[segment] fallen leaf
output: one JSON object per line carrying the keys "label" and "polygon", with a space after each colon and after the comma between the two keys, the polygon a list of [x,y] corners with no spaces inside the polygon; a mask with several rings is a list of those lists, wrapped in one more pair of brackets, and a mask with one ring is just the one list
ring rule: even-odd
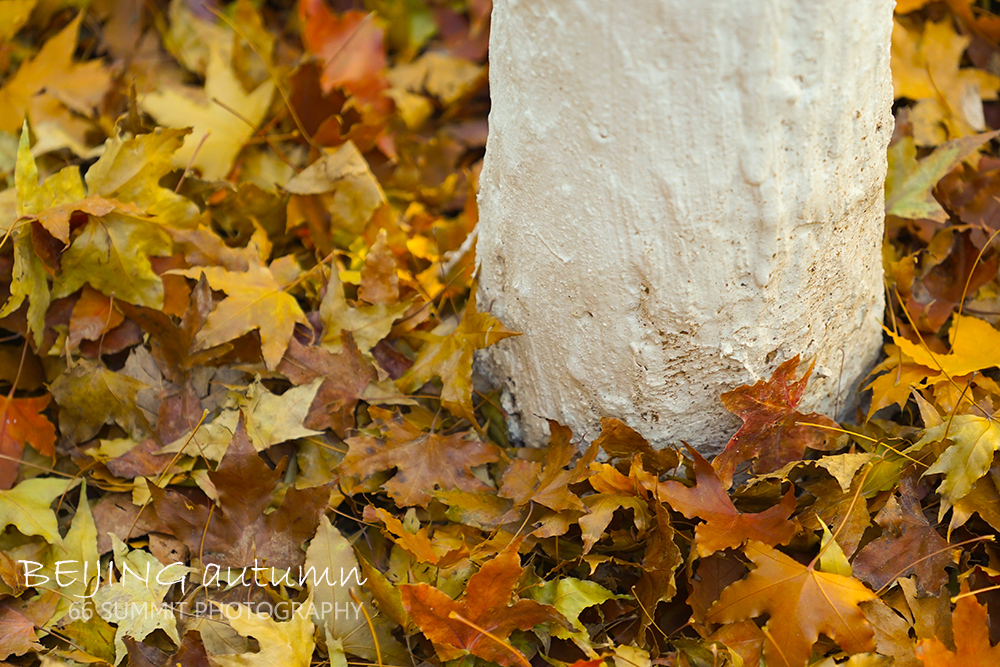
{"label": "fallen leaf", "polygon": [[984,144],[998,135],[997,131],[952,140],[939,146],[929,155],[917,161],[915,145],[911,137],[903,137],[890,147],[888,157],[889,166],[885,185],[886,199],[885,214],[910,219],[927,219],[945,222],[949,216],[933,195],[933,189],[942,178],[969,156],[973,154]]}
{"label": "fallen leaf", "polygon": [[533,502],[557,511],[570,510],[585,511],[584,503],[568,488],[572,485],[588,478],[594,473],[589,467],[597,455],[597,446],[592,446],[571,466],[572,461],[578,452],[578,446],[571,441],[572,433],[568,428],[550,420],[550,441],[544,451],[544,458],[541,462],[514,458],[504,473],[498,495],[512,500],[517,507]]}
{"label": "fallen leaf", "polygon": [[0,396],[0,453],[4,458],[0,460],[0,489],[10,489],[14,482],[19,468],[19,463],[26,443],[41,454],[51,457],[55,456],[55,427],[42,412],[49,405],[51,398],[50,394],[31,398],[13,398]]}
{"label": "fallen leaf", "polygon": [[[0,118],[0,131],[15,133],[20,127],[25,117],[25,111],[35,107],[36,96],[51,96],[78,113],[89,113],[96,107],[111,81],[111,76],[99,59],[83,63],[73,63],[73,55],[76,50],[79,28],[84,15],[82,11],[58,33],[47,41],[35,57],[23,63],[11,77],[0,88],[0,108],[6,110]],[[34,122],[38,122],[42,118],[35,118]]]}
{"label": "fallen leaf", "polygon": [[738,546],[749,540],[770,544],[786,544],[797,531],[797,525],[788,519],[795,510],[796,502],[794,489],[789,489],[779,504],[763,512],[752,514],[741,513],[732,502],[713,466],[689,445],[688,450],[692,460],[696,483],[690,488],[677,481],[657,482],[653,479],[643,482],[647,489],[659,500],[666,503],[688,518],[700,518],[706,521],[695,528],[695,543],[700,557],[706,557],[717,551]]}
{"label": "fallen leaf", "polygon": [[293,257],[288,256],[275,261],[270,267],[254,264],[245,272],[237,272],[214,266],[172,271],[196,280],[203,274],[212,288],[226,292],[227,298],[216,306],[197,335],[195,343],[201,350],[228,342],[256,328],[260,333],[263,358],[268,369],[275,369],[281,361],[297,323],[307,324],[306,319],[295,297],[285,291],[286,286],[279,283],[275,275],[276,270],[280,274],[289,263],[298,267]]}
{"label": "fallen leaf", "polygon": [[401,416],[372,406],[368,411],[382,432],[382,437],[358,436],[345,440],[350,448],[340,467],[341,474],[365,478],[377,472],[396,468],[396,474],[382,485],[388,495],[400,506],[418,505],[426,507],[435,489],[449,490],[456,489],[473,492],[490,488],[473,474],[472,468],[498,460],[500,452],[494,445],[483,442],[467,433],[460,432],[448,436],[422,431],[408,422]]}
{"label": "fallen leaf", "polygon": [[718,601],[708,612],[706,620],[713,623],[731,623],[769,614],[770,618],[764,627],[765,636],[764,652],[768,665],[786,667],[804,667],[821,633],[833,640],[847,653],[861,653],[874,651],[873,631],[858,605],[877,596],[855,579],[820,571],[799,563],[765,544],[750,541],[743,551],[756,567],[746,578],[726,588]]}
{"label": "fallen leaf", "polygon": [[442,336],[430,335],[422,348],[413,365],[397,382],[397,386],[406,393],[411,393],[435,376],[439,376],[443,383],[441,405],[457,416],[464,418],[473,423],[477,423],[473,414],[472,395],[472,370],[473,352],[494,344],[506,338],[520,334],[507,328],[489,313],[479,313],[476,307],[475,291],[473,289],[460,322],[450,334]]}
{"label": "fallen leaf", "polygon": [[264,82],[248,95],[218,47],[211,46],[203,95],[196,96],[175,89],[155,90],[147,94],[140,103],[143,109],[163,125],[179,128],[192,127],[192,132],[185,138],[183,146],[173,154],[173,166],[184,169],[190,166],[200,169],[205,180],[220,180],[228,174],[237,155],[267,114],[275,87],[273,80]]}
{"label": "fallen leaf", "polygon": [[377,90],[383,87],[383,70],[387,67],[383,31],[374,20],[374,15],[358,11],[347,11],[337,17],[327,6],[324,0],[299,0],[299,14],[303,27],[303,41],[307,49],[319,58],[323,67],[321,82],[324,93],[329,93],[334,87],[341,87],[360,97],[370,96],[373,87]]}
{"label": "fallen leaf", "polygon": [[941,442],[946,438],[952,443],[922,475],[945,474],[944,479],[936,490],[941,496],[939,520],[953,504],[968,494],[976,481],[986,474],[992,464],[994,452],[1000,447],[1000,426],[994,417],[985,417],[978,415],[957,415],[939,425],[926,429],[923,436],[907,452],[917,451],[934,442]]}
{"label": "fallen leaf", "polygon": [[970,594],[967,582],[963,582],[960,595],[952,613],[952,620],[956,649],[952,652],[938,637],[932,636],[919,639],[915,648],[916,657],[927,667],[968,667],[972,665],[991,665],[1000,663],[1000,646],[991,646],[987,608],[979,603],[974,595]]}
{"label": "fallen leaf", "polygon": [[806,448],[824,450],[829,440],[827,433],[813,426],[798,425],[803,422],[838,428],[832,420],[816,413],[803,414],[795,410],[801,400],[812,369],[811,365],[800,380],[794,380],[799,360],[798,355],[780,365],[768,381],[761,380],[752,386],[743,386],[721,395],[724,406],[743,420],[743,425],[712,463],[726,488],[731,485],[734,472],[741,463],[757,458],[754,468],[757,473],[774,471],[786,463],[801,459]]}
{"label": "fallen leaf", "polygon": [[904,481],[899,496],[890,498],[874,519],[883,528],[883,534],[860,549],[852,562],[854,574],[878,591],[899,578],[914,575],[921,594],[935,594],[950,580],[945,568],[954,565],[955,550],[926,519],[910,483]]}
{"label": "fallen leaf", "polygon": [[319,430],[332,429],[339,437],[346,437],[349,430],[355,426],[354,413],[359,400],[364,394],[369,385],[377,379],[373,368],[361,355],[352,340],[346,340],[341,353],[332,354],[320,346],[304,346],[293,338],[277,370],[290,379],[294,384],[299,385],[323,378],[302,424],[307,428]]}
{"label": "fallen leaf", "polygon": [[[257,612],[245,605],[219,605],[220,610],[233,629],[243,636],[255,638],[259,651],[232,655],[212,655],[210,659],[212,664],[224,667],[245,667],[271,665],[281,665],[285,667],[310,667],[315,645],[313,633],[315,629],[309,614],[298,611],[292,614],[290,620],[279,622],[263,612]],[[307,609],[312,603],[311,599],[306,600]]]}
{"label": "fallen leaf", "polygon": [[218,511],[203,502],[194,503],[185,495],[170,488],[162,491],[150,484],[157,514],[203,563],[240,568],[259,563],[266,567],[291,568],[302,564],[305,554],[302,550],[303,543],[312,537],[329,497],[329,489],[322,487],[302,490],[288,488],[276,510],[265,515],[282,475],[266,466],[249,441],[242,416],[231,441],[217,470],[208,472],[208,476],[218,493]]}
{"label": "fallen leaf", "polygon": [[[386,624],[386,616],[376,616],[371,594],[365,587],[366,578],[362,574],[351,543],[323,516],[306,553],[305,565],[316,625],[324,629],[339,645],[327,647],[335,659],[346,660],[346,653],[368,660],[388,660],[401,665],[409,654],[390,634],[393,624]],[[360,610],[362,606],[366,607],[375,627],[377,637],[373,637],[365,615]]]}
{"label": "fallen leaf", "polygon": [[552,607],[530,600],[519,600],[513,604],[509,604],[514,594],[513,588],[522,572],[517,551],[521,540],[515,540],[471,577],[461,601],[455,601],[435,587],[425,584],[405,584],[400,586],[403,605],[419,628],[434,644],[439,657],[445,661],[457,658],[468,653],[507,667],[512,667],[525,661],[506,641],[514,629],[527,630],[541,623],[567,624],[563,616]]}
{"label": "fallen leaf", "polygon": [[186,574],[186,568],[171,568],[167,574],[168,569],[147,552],[137,549],[129,549],[118,538],[114,538],[116,563],[122,574],[120,581],[103,585],[94,592],[94,603],[101,617],[106,621],[115,623],[117,627],[115,638],[116,654],[115,664],[120,664],[127,652],[124,642],[125,636],[140,641],[157,630],[161,630],[176,644],[180,644],[174,612],[169,606],[163,605],[164,599],[173,582]]}

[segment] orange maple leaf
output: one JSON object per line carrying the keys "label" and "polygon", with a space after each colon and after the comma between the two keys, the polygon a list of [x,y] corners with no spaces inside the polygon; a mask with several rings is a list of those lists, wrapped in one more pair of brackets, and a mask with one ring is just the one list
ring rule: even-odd
{"label": "orange maple leaf", "polygon": [[776,667],[803,667],[810,658],[811,649],[821,633],[834,640],[847,653],[857,653],[875,651],[874,631],[859,607],[859,603],[877,598],[875,594],[854,578],[816,570],[812,565],[806,566],[762,543],[750,541],[744,551],[756,567],[746,578],[726,588],[718,601],[707,611],[706,620],[711,623],[731,623],[769,614],[769,619],[763,630],[766,637],[764,652],[769,666]]}
{"label": "orange maple leaf", "polygon": [[460,657],[467,652],[484,659],[509,667],[518,664],[526,665],[528,660],[505,641],[515,629],[527,630],[541,623],[550,622],[566,625],[564,617],[552,607],[530,600],[520,600],[509,606],[514,586],[523,572],[517,552],[521,539],[517,539],[470,578],[465,595],[460,601],[454,600],[438,589],[427,584],[401,585],[400,589],[403,606],[420,629],[434,644],[440,658],[445,661]]}
{"label": "orange maple leaf", "polygon": [[9,489],[14,483],[25,444],[29,444],[39,453],[54,457],[55,427],[41,412],[46,408],[51,399],[50,395],[29,398],[13,398],[0,396],[0,452],[4,457],[0,462],[0,489]]}
{"label": "orange maple leaf", "polygon": [[796,503],[794,489],[790,489],[779,504],[760,513],[748,514],[739,511],[726,491],[711,464],[689,445],[688,450],[692,458],[696,481],[695,487],[688,487],[677,481],[658,482],[646,473],[642,480],[643,485],[660,500],[665,502],[688,518],[700,518],[706,521],[695,528],[695,540],[699,556],[706,557],[717,551],[738,546],[749,539],[773,545],[787,543],[797,531],[797,525],[787,518],[795,511]]}
{"label": "orange maple leaf", "polygon": [[915,648],[915,655],[927,667],[970,667],[974,665],[1000,665],[1000,645],[996,646],[991,645],[989,636],[988,613],[986,607],[978,603],[974,595],[969,595],[968,581],[962,583],[961,592],[966,595],[959,598],[952,613],[952,622],[956,648],[954,652],[949,649],[936,637],[920,639]]}

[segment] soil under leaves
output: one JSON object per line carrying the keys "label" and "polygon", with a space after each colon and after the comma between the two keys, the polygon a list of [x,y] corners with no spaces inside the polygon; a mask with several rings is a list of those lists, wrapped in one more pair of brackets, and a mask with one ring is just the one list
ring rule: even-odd
{"label": "soil under leaves", "polygon": [[870,379],[871,408],[850,425],[796,410],[810,369],[797,358],[783,361],[771,379],[720,397],[745,422],[715,462],[686,449],[654,451],[636,432],[611,419],[587,449],[557,423],[544,450],[511,447],[498,397],[473,381],[473,352],[514,335],[473,299],[475,194],[486,138],[489,0],[310,0],[263,2],[0,0],[0,391],[0,660],[3,664],[264,665],[526,665],[737,667],[994,665],[1000,663],[1000,467],[994,462],[1000,442],[1000,281],[1000,161],[994,129],[1000,128],[1000,18],[965,0],[899,0],[892,39],[897,128],[889,154],[884,261],[889,302],[885,359]]}

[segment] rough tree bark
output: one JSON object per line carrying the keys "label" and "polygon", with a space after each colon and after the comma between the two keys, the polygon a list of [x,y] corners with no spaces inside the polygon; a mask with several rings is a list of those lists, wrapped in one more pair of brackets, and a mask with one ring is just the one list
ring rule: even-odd
{"label": "rough tree bark", "polygon": [[496,345],[481,359],[483,368],[507,387],[506,404],[519,435],[530,444],[544,443],[549,417],[593,438],[601,415],[618,417],[661,446],[683,439],[711,453],[724,445],[735,423],[719,402],[720,392],[767,376],[776,365],[796,354],[818,361],[804,406],[830,413],[851,405],[859,383],[879,353],[883,299],[880,253],[886,149],[893,127],[889,62],[893,0],[705,0],[495,0],[490,49],[492,112],[479,201],[480,306],[525,335]]}

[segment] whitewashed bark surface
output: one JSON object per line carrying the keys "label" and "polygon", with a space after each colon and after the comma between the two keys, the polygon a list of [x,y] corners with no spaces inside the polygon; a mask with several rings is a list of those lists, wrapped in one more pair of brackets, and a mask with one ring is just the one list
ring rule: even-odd
{"label": "whitewashed bark surface", "polygon": [[779,363],[799,353],[818,362],[804,406],[829,413],[850,406],[880,347],[883,306],[881,255],[886,148],[893,128],[889,64],[892,0],[625,0],[495,0],[490,48],[492,112],[479,198],[480,306],[525,335],[493,346],[480,359],[481,368],[506,387],[505,407],[511,412],[514,434],[533,446],[546,442],[548,418],[560,421],[588,440],[598,435],[600,416],[618,417],[660,446],[684,440],[711,454],[723,446],[739,423],[719,402],[721,392],[767,377]]}

